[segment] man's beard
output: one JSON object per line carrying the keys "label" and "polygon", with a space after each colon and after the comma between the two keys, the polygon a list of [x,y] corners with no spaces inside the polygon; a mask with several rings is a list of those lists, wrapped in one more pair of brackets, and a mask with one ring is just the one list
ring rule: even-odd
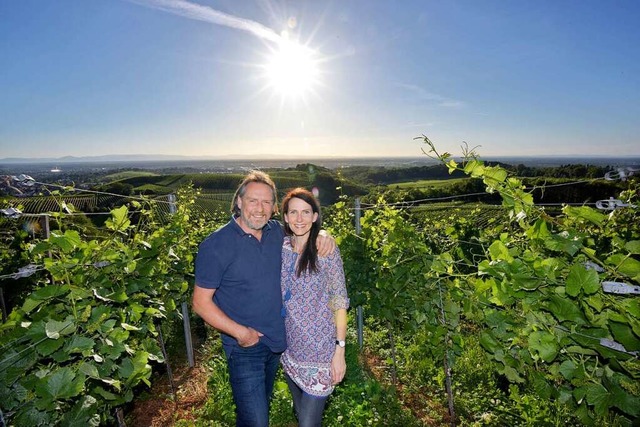
{"label": "man's beard", "polygon": [[242,213],[242,218],[245,224],[251,229],[256,230],[260,230],[265,226],[269,219],[269,218],[266,214],[263,219],[259,220],[253,220],[250,216],[246,216]]}

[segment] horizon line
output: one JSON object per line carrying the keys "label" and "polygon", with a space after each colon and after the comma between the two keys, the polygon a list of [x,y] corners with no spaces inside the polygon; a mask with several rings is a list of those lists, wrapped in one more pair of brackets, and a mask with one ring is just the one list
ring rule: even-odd
{"label": "horizon line", "polygon": [[[127,162],[145,160],[140,158],[148,157],[150,161],[160,161],[183,160],[193,161],[202,160],[222,160],[231,161],[235,160],[242,161],[252,160],[256,161],[277,160],[334,159],[416,159],[421,158],[437,160],[424,154],[408,155],[372,155],[368,156],[348,155],[336,155],[332,156],[322,155],[293,156],[287,155],[259,155],[253,156],[249,155],[199,156],[193,156],[170,154],[108,154],[106,155],[97,155],[81,156],[67,155],[56,157],[6,157],[0,159],[0,164],[4,162],[16,163],[61,161],[72,162],[76,160],[82,162],[97,162],[106,160],[116,162]],[[577,158],[581,159],[590,158],[640,158],[640,154],[626,154],[622,155],[606,154],[513,154],[479,155],[478,159],[497,158]],[[463,157],[453,155],[453,159]],[[126,158],[139,158],[130,160]]]}

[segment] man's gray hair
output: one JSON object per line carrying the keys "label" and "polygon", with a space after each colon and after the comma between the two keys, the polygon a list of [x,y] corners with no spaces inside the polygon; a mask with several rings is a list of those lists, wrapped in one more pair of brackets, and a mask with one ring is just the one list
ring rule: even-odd
{"label": "man's gray hair", "polygon": [[232,200],[231,207],[231,211],[235,217],[240,215],[240,209],[237,203],[238,198],[243,197],[246,192],[246,187],[251,183],[261,183],[269,186],[272,190],[273,198],[274,213],[277,213],[278,208],[277,205],[277,192],[275,184],[268,174],[261,171],[251,170],[245,177],[237,189]]}

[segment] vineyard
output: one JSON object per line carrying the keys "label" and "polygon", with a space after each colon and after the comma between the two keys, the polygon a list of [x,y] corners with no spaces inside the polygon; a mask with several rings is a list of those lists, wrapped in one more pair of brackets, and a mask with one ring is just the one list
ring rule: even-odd
{"label": "vineyard", "polygon": [[[337,239],[342,253],[352,307],[364,307],[364,346],[360,352],[355,343],[355,309],[351,315],[348,371],[345,383],[337,388],[325,412],[325,425],[634,425],[640,418],[640,218],[637,180],[628,179],[625,191],[615,195],[621,206],[604,212],[595,207],[566,205],[553,213],[534,203],[532,192],[500,166],[487,166],[472,152],[465,152],[461,162],[439,153],[426,137],[427,153],[441,160],[453,172],[463,172],[501,199],[501,206],[447,203],[418,206],[390,202],[381,197],[356,209],[348,196],[325,208],[325,226]],[[3,249],[2,288],[15,280],[28,280],[32,287],[0,327],[0,379],[1,425],[106,425],[119,423],[116,410],[129,408],[141,391],[151,386],[152,374],[167,362],[161,338],[170,323],[181,320],[180,303],[188,301],[193,280],[193,262],[198,244],[207,234],[228,220],[227,214],[212,214],[227,207],[231,194],[224,192],[203,196],[187,185],[178,191],[175,206],[164,200],[134,200],[112,210],[99,233],[88,233],[82,224],[72,221],[75,210],[51,209],[56,223],[48,239],[22,239],[20,247]],[[233,425],[233,411],[217,339],[210,341],[206,353],[210,370],[211,401],[198,413],[197,425]],[[279,381],[272,411],[274,425],[292,425],[290,401]],[[34,266],[27,278],[15,275],[16,261]],[[162,185],[176,185],[176,178],[152,178]],[[287,177],[291,185],[301,185],[294,175]]]}
{"label": "vineyard", "polygon": [[51,196],[42,196],[26,198],[14,198],[6,201],[7,206],[18,208],[25,213],[58,212],[61,207],[61,200],[67,205],[71,205],[78,211],[88,213],[96,211],[101,207],[118,205],[124,202],[123,197],[118,195],[106,195],[86,194],[84,195],[59,197]]}
{"label": "vineyard", "polygon": [[[561,215],[551,216],[534,204],[532,194],[525,192],[522,182],[508,176],[504,168],[486,166],[469,152],[460,165],[446,155],[439,155],[426,137],[430,151],[453,171],[458,170],[484,182],[488,191],[501,194],[504,213],[491,218],[481,207],[461,216],[454,211],[413,224],[405,212],[388,207],[384,200],[364,212],[360,236],[336,227],[335,235],[344,236],[340,243],[345,259],[358,261],[345,263],[353,301],[364,305],[380,328],[386,329],[390,368],[395,383],[399,371],[404,383],[419,388],[435,375],[433,363],[408,362],[426,358],[442,362],[442,386],[448,390],[450,414],[456,410],[451,383],[456,376],[470,374],[457,369],[457,359],[479,349],[473,347],[478,343],[496,373],[475,384],[487,393],[500,387],[506,392],[493,401],[521,401],[523,393],[528,393],[528,411],[510,412],[498,405],[482,410],[482,422],[534,425],[569,423],[606,425],[631,423],[640,413],[640,360],[640,303],[635,295],[640,292],[640,226],[636,183],[630,183],[629,190],[620,195],[626,207],[606,215],[591,207],[564,207]],[[345,205],[338,204],[328,218],[340,218],[350,215]],[[548,401],[564,404],[552,418]],[[398,347],[402,347],[406,357],[398,357]]]}

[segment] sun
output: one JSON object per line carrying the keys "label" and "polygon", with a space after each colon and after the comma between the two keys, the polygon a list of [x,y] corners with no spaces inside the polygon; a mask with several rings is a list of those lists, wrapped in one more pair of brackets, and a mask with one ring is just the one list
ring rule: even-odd
{"label": "sun", "polygon": [[272,52],[265,67],[265,75],[267,82],[267,86],[284,98],[303,98],[318,85],[320,72],[318,66],[319,62],[318,55],[311,49],[294,41],[290,41],[286,37],[282,37],[276,48]]}

